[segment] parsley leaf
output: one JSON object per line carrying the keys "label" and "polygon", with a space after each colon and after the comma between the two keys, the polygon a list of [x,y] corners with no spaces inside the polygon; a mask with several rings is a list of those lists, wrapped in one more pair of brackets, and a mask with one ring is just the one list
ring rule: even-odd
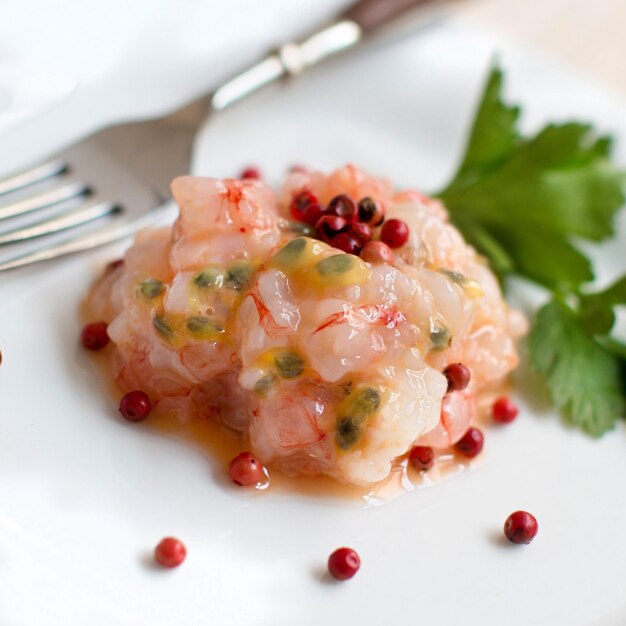
{"label": "parsley leaf", "polygon": [[594,334],[607,335],[611,330],[615,322],[615,316],[614,307],[621,305],[626,305],[626,276],[624,276],[612,285],[603,291],[590,294],[584,294],[580,296],[581,313],[585,326],[590,334]]}
{"label": "parsley leaf", "polygon": [[533,136],[524,137],[519,128],[520,107],[507,104],[502,97],[504,74],[498,66],[492,68],[472,127],[464,156],[452,181],[437,195],[446,205],[453,221],[470,244],[487,257],[503,284],[507,274],[517,274],[553,291],[553,299],[538,312],[529,339],[531,363],[544,376],[556,407],[568,415],[571,421],[593,435],[599,435],[613,427],[618,416],[624,416],[626,380],[626,345],[609,335],[615,321],[615,307],[626,303],[626,276],[601,292],[587,293],[582,286],[594,278],[591,262],[575,244],[573,237],[598,242],[612,235],[614,216],[625,200],[626,178],[611,162],[611,138],[599,135],[590,124],[575,122],[548,125]]}
{"label": "parsley leaf", "polygon": [[494,67],[488,79],[482,100],[479,106],[470,135],[464,158],[456,175],[449,187],[462,186],[479,178],[486,172],[498,166],[519,144],[520,138],[516,126],[520,113],[520,108],[516,106],[510,106],[503,102],[501,95],[504,76],[500,68]]}
{"label": "parsley leaf", "polygon": [[593,338],[586,334],[576,313],[565,304],[557,300],[553,300],[538,311],[529,339],[532,366],[545,377],[555,406],[566,413],[574,424],[582,428],[591,435],[598,436],[614,427],[617,418],[624,416],[624,392],[619,359],[608,352]]}
{"label": "parsley leaf", "polygon": [[[550,124],[532,138],[522,138],[517,127],[519,108],[508,106],[502,102],[502,71],[496,67],[492,71],[472,129],[466,153],[452,182],[438,195],[449,209],[452,219],[464,233],[470,223],[468,239],[489,258],[497,271],[515,272],[552,289],[575,289],[594,277],[588,258],[570,242],[573,235],[598,242],[613,233],[613,217],[624,201],[625,174],[614,167],[610,160],[611,140],[597,134],[590,125],[580,123]],[[493,240],[507,253],[506,263],[493,251]]]}

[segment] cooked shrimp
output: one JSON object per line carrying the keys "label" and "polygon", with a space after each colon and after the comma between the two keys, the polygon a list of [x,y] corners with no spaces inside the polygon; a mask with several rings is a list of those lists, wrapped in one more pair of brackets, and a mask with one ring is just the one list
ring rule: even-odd
{"label": "cooked shrimp", "polygon": [[475,416],[475,397],[471,391],[465,390],[446,394],[442,400],[440,418],[437,426],[416,440],[415,445],[437,448],[446,448],[460,440],[467,430]]}
{"label": "cooked shrimp", "polygon": [[171,265],[175,271],[194,270],[210,263],[224,264],[239,258],[252,259],[262,257],[279,242],[280,235],[277,225],[274,194],[266,184],[255,179],[235,180],[231,179],[221,180],[185,176],[176,179],[172,184],[172,192],[180,208],[180,216],[174,227],[170,256]]}
{"label": "cooked shrimp", "polygon": [[[475,397],[487,386],[498,385],[517,363],[515,340],[525,331],[523,317],[505,304],[498,284],[486,265],[450,223],[444,205],[415,191],[395,192],[388,181],[371,177],[350,164],[326,176],[319,172],[291,172],[277,198],[262,181],[181,177],[171,185],[181,213],[173,227],[140,234],[121,264],[105,274],[94,286],[88,302],[92,317],[109,322],[113,372],[123,389],[143,389],[151,396],[155,410],[179,420],[213,418],[249,437],[251,447],[261,460],[288,473],[327,474],[345,482],[366,485],[386,478],[397,458],[405,454],[415,442],[439,448],[453,445],[471,424],[475,413]],[[291,200],[302,191],[312,192],[323,205],[336,195],[347,194],[356,202],[370,196],[383,206],[388,216],[406,220],[412,233],[407,244],[396,251],[396,265],[371,264],[320,241],[279,231],[279,215],[288,216]],[[451,362],[463,362],[473,377],[467,390],[449,393],[443,371]]]}

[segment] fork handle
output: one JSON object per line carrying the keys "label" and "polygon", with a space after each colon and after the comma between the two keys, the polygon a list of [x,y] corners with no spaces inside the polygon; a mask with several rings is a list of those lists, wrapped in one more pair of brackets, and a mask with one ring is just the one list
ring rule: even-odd
{"label": "fork handle", "polygon": [[210,97],[210,105],[213,110],[221,110],[226,108],[264,86],[282,78],[296,75],[326,58],[353,47],[369,34],[411,9],[436,2],[436,0],[358,0],[329,25],[313,33],[298,43],[287,43],[258,63],[233,78],[218,88]]}
{"label": "fork handle", "polygon": [[370,32],[382,26],[398,17],[407,10],[431,3],[434,0],[360,0],[348,8],[343,14],[340,19],[346,19],[358,24],[364,33]]}

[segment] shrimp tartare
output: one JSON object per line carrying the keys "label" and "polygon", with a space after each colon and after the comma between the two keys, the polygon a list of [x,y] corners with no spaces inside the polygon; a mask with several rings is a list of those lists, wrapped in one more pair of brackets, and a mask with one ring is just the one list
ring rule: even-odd
{"label": "shrimp tartare", "polygon": [[[299,169],[290,173],[277,196],[262,180],[180,177],[171,186],[181,214],[172,227],[141,232],[121,263],[112,264],[91,290],[88,299],[89,316],[107,323],[113,373],[122,390],[141,390],[149,395],[153,408],[175,420],[215,420],[248,438],[251,451],[265,464],[289,474],[324,474],[355,485],[369,485],[387,478],[394,463],[416,445],[448,449],[464,435],[475,416],[477,394],[498,386],[518,363],[515,340],[525,332],[525,319],[504,302],[499,285],[485,262],[450,223],[443,204],[412,191],[395,192],[389,182],[369,176],[351,165],[326,175]],[[462,363],[472,376],[467,386],[456,391],[443,373],[450,364]],[[301,220],[299,233],[293,227],[294,216]],[[372,247],[370,239],[383,239]]]}

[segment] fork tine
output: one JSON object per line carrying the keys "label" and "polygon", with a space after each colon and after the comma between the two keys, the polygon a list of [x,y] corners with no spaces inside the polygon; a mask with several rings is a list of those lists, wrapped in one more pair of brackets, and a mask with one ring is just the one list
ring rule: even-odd
{"label": "fork tine", "polygon": [[63,161],[57,160],[53,160],[11,177],[0,181],[0,195],[6,194],[23,188],[60,174],[67,170],[67,166]]}
{"label": "fork tine", "polygon": [[70,212],[34,223],[25,227],[0,233],[0,246],[11,243],[27,240],[68,229],[76,226],[81,225],[120,210],[119,207],[109,202],[105,202],[91,205],[85,208],[80,208]]}
{"label": "fork tine", "polygon": [[153,226],[159,222],[175,215],[175,209],[171,203],[166,203],[133,220],[126,220],[104,229],[100,229],[94,232],[65,240],[57,244],[37,250],[33,252],[17,256],[0,263],[0,272],[56,258],[70,254],[90,249],[125,238],[148,226]]}
{"label": "fork tine", "polygon": [[89,193],[89,188],[84,184],[76,181],[59,186],[54,189],[33,196],[20,201],[5,205],[0,207],[0,220],[38,210]]}

